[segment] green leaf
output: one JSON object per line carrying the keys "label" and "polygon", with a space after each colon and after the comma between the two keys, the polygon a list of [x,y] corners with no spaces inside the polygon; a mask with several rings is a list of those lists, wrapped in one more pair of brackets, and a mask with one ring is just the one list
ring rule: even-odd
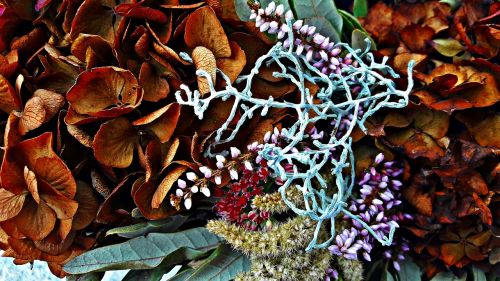
{"label": "green leaf", "polygon": [[122,280],[123,281],[134,281],[138,280],[145,281],[159,281],[162,279],[163,275],[169,272],[169,268],[163,267],[158,267],[153,269],[139,270],[131,270],[126,274]]}
{"label": "green leaf", "polygon": [[343,19],[344,25],[343,33],[349,34],[355,29],[357,29],[362,30],[366,32],[358,20],[348,12],[340,9],[337,10]]}
{"label": "green leaf", "polygon": [[249,21],[249,19],[251,12],[246,0],[234,0],[234,4],[236,13],[242,22],[243,21]]}
{"label": "green leaf", "polygon": [[353,36],[357,36],[358,35],[353,35],[354,31],[357,30],[363,33],[364,33],[364,35],[368,37],[372,43],[372,48],[371,46],[372,51],[377,49],[375,41],[372,39],[356,18],[349,13],[343,10],[339,9],[338,11],[342,17],[343,18],[344,26],[342,33],[347,40],[353,40]]}
{"label": "green leaf", "polygon": [[465,281],[467,278],[467,274],[463,274],[461,277],[457,277],[457,276],[450,272],[440,272],[431,279],[431,281]]}
{"label": "green leaf", "polygon": [[114,228],[107,231],[106,236],[115,234],[122,237],[129,238],[133,238],[147,234],[147,233],[158,232],[166,233],[167,232],[172,232],[176,230],[184,223],[188,220],[188,216],[175,215],[165,219],[145,222],[127,226]]}
{"label": "green leaf", "polygon": [[340,36],[338,32],[337,31],[328,20],[323,17],[313,17],[305,20],[305,24],[310,25],[312,25],[316,27],[316,32],[318,32],[324,36],[328,37],[330,38],[330,42],[339,42],[340,40]]}
{"label": "green leaf", "polygon": [[138,237],[125,242],[95,249],[76,257],[70,261],[64,266],[64,270],[71,274],[79,274],[96,271],[100,271],[122,269],[148,269],[153,268],[159,265],[171,254],[181,249],[189,249],[195,251],[198,255],[198,251],[207,251],[218,246],[221,240],[219,237],[209,232],[206,228],[200,227],[174,233],[151,233],[144,237]]}
{"label": "green leaf", "polygon": [[235,278],[237,274],[246,271],[250,269],[250,261],[245,255],[232,249],[229,245],[224,245],[219,246],[206,261],[197,268],[187,273],[185,271],[177,275],[169,280],[176,281],[203,281],[207,280],[216,281],[220,281],[231,280]]}
{"label": "green leaf", "polygon": [[367,15],[368,11],[368,5],[367,0],[354,0],[353,7],[353,15],[356,17],[364,17]]}
{"label": "green leaf", "polygon": [[474,281],[487,281],[487,280],[486,276],[484,272],[478,268],[474,266],[473,265],[471,269],[473,280]]}
{"label": "green leaf", "polygon": [[74,275],[70,275],[66,276],[66,280],[69,281],[100,281],[104,275],[104,273],[99,272],[93,272],[91,273]]}
{"label": "green leaf", "polygon": [[371,42],[370,46],[370,50],[374,50],[375,48],[375,43],[370,36],[366,33],[357,29],[355,29],[352,33],[351,42],[351,46],[355,49],[361,49],[363,52],[368,47],[366,42],[365,39],[369,39]]}
{"label": "green leaf", "polygon": [[184,281],[188,279],[192,274],[195,270],[192,268],[188,268],[180,272],[172,277],[166,280],[171,281]]}
{"label": "green leaf", "polygon": [[389,271],[385,270],[382,274],[380,281],[395,281],[394,277],[392,275]]}
{"label": "green leaf", "polygon": [[[323,17],[334,27],[339,35],[342,30],[343,21],[342,18],[338,12],[333,0],[291,0],[292,5],[298,19],[306,19],[316,17],[320,18]],[[326,33],[322,35],[327,36]]]}
{"label": "green leaf", "polygon": [[422,273],[421,269],[411,260],[408,258],[400,263],[401,270],[398,272],[399,280],[402,281],[421,281],[421,277]]}
{"label": "green leaf", "polygon": [[454,39],[436,39],[431,41],[431,45],[441,54],[445,56],[452,57],[456,55],[460,52],[464,50],[465,48],[466,47],[462,46],[460,42]]}

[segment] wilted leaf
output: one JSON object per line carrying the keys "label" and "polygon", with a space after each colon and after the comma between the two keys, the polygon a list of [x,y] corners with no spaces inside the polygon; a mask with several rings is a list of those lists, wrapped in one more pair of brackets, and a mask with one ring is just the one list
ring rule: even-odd
{"label": "wilted leaf", "polygon": [[405,44],[411,51],[416,52],[423,52],[426,48],[429,41],[434,37],[435,33],[433,29],[427,26],[423,26],[414,24],[413,25],[409,25],[402,29],[400,33],[401,41],[405,43]]}
{"label": "wilted leaf", "polygon": [[21,106],[21,102],[20,98],[13,88],[9,82],[4,76],[0,74],[0,110],[5,111],[3,112],[9,113],[14,110],[20,110]]}
{"label": "wilted leaf", "polygon": [[427,216],[431,216],[433,209],[433,200],[430,194],[424,191],[430,186],[428,182],[422,174],[416,174],[413,179],[411,185],[403,190],[403,194],[406,200],[416,209],[421,213]]}
{"label": "wilted leaf", "polygon": [[140,104],[143,96],[143,89],[138,85],[138,81],[130,71],[114,67],[99,67],[84,72],[80,74],[74,86],[68,92],[66,96],[72,110],[79,114],[95,117],[116,117],[131,111]]}
{"label": "wilted leaf", "polygon": [[43,105],[43,101],[38,97],[33,97],[27,101],[19,122],[19,133],[24,136],[26,133],[39,127],[42,125],[45,119],[45,110]]}
{"label": "wilted leaf", "polygon": [[185,42],[189,47],[194,48],[198,46],[203,46],[210,50],[218,58],[231,56],[231,49],[229,42],[220,22],[211,7],[205,6],[198,9],[191,13],[187,19],[184,37]]}
{"label": "wilted leaf", "polygon": [[98,208],[100,204],[95,195],[91,187],[86,183],[82,181],[77,181],[77,190],[74,198],[78,203],[78,208],[73,218],[73,222],[72,227],[73,230],[79,230],[83,229],[95,220]]}
{"label": "wilted leaf", "polygon": [[2,188],[0,191],[0,221],[4,221],[9,219],[18,215],[22,208],[26,197],[26,193],[22,193],[17,195],[6,190]]}
{"label": "wilted leaf", "polygon": [[42,89],[38,89],[34,92],[33,97],[41,98],[43,106],[45,110],[45,117],[44,122],[48,121],[59,112],[59,110],[65,105],[65,100],[64,96],[53,91],[49,90]]}
{"label": "wilted leaf", "polygon": [[478,144],[485,146],[492,146],[500,148],[500,139],[498,135],[500,131],[500,114],[497,113],[493,114],[485,114],[486,112],[482,113],[470,114],[466,113],[457,115],[457,119],[464,123]]}
{"label": "wilted leaf", "polygon": [[144,91],[144,100],[154,102],[156,102],[161,99],[166,98],[170,91],[170,87],[168,82],[156,68],[150,63],[144,62],[141,67],[139,77],[139,84],[143,87]]}
{"label": "wilted leaf", "polygon": [[246,62],[246,58],[245,53],[239,45],[235,41],[230,41],[231,51],[231,57],[227,58],[220,58],[216,59],[217,67],[229,77],[232,84],[242,71],[245,66]]}
{"label": "wilted leaf", "polygon": [[107,122],[101,125],[93,141],[94,154],[97,160],[101,163],[108,166],[123,168],[127,167],[132,163],[135,146],[137,145],[139,138],[137,131],[126,118],[121,117]]}
{"label": "wilted leaf", "polygon": [[439,53],[445,56],[452,57],[456,55],[465,49],[465,47],[460,44],[460,42],[454,39],[434,39],[431,44]]}
{"label": "wilted leaf", "polygon": [[[207,72],[211,80],[211,84],[215,86],[216,78],[216,70],[217,66],[216,63],[216,59],[213,53],[208,49],[204,47],[199,46],[194,49],[192,55],[195,66],[197,71],[200,70]],[[201,95],[205,94],[210,92],[210,88],[208,78],[201,76],[197,76],[198,88]]]}
{"label": "wilted leaf", "polygon": [[163,143],[167,142],[170,138],[174,132],[180,115],[180,105],[177,103],[171,103],[151,113],[150,114],[132,122],[132,125],[136,126],[140,126],[154,133],[159,139]]}
{"label": "wilted leaf", "polygon": [[176,181],[187,171],[187,167],[181,166],[175,168],[168,172],[164,179],[161,182],[158,186],[152,198],[151,205],[152,209],[159,208],[161,204],[164,200],[167,194]]}
{"label": "wilted leaf", "polygon": [[71,46],[71,53],[82,62],[86,62],[87,58],[87,52],[89,48],[94,52],[101,62],[109,61],[114,57],[110,43],[102,38],[101,36],[81,33],[73,42]]}
{"label": "wilted leaf", "polygon": [[114,40],[114,27],[115,21],[113,9],[115,5],[115,2],[111,0],[85,0],[78,9],[71,25],[71,30],[70,35],[72,39],[76,39],[80,33],[98,35],[112,43]]}

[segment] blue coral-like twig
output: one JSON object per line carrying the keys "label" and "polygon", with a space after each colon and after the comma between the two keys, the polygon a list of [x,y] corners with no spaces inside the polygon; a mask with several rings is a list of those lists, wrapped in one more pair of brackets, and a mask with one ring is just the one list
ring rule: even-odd
{"label": "blue coral-like twig", "polygon": [[[346,49],[355,63],[343,68],[341,72],[327,75],[309,63],[309,59],[296,53],[293,43],[286,48],[279,42],[265,55],[258,59],[250,73],[239,77],[235,83],[244,85],[241,91],[232,86],[229,79],[222,71],[218,70],[219,75],[226,81],[226,88],[217,92],[209,73],[199,69],[196,74],[207,79],[211,93],[203,97],[197,90],[193,92],[184,84],[176,94],[177,101],[182,105],[193,107],[195,113],[201,120],[212,101],[219,99],[226,100],[233,96],[234,100],[231,112],[222,126],[217,130],[214,142],[208,147],[205,156],[214,157],[212,151],[215,146],[232,141],[243,124],[257,112],[264,116],[270,108],[287,108],[297,112],[297,120],[291,127],[282,130],[281,134],[289,143],[284,147],[278,147],[271,143],[266,143],[258,155],[267,160],[269,167],[284,183],[279,190],[285,203],[298,215],[309,217],[318,222],[313,239],[305,250],[327,247],[335,235],[335,218],[341,212],[357,221],[364,227],[383,245],[391,245],[395,227],[394,223],[388,237],[379,237],[365,222],[345,208],[354,184],[355,168],[355,160],[351,149],[352,141],[350,135],[356,125],[364,131],[366,119],[382,108],[402,108],[408,104],[408,96],[413,84],[412,75],[413,61],[408,66],[408,86],[406,90],[397,90],[393,79],[400,77],[386,64],[387,57],[380,63],[375,62],[373,56],[369,51],[371,43],[367,40],[368,47],[365,51],[353,50],[348,44],[340,43],[336,45]],[[274,100],[271,95],[268,99],[254,98],[251,91],[252,82],[261,67],[265,67],[274,62],[280,67],[280,71],[272,73],[274,77],[281,77],[296,85],[300,95],[300,103],[295,103],[284,100]],[[327,143],[315,140],[309,150],[297,150],[296,145],[306,137],[306,128],[320,120],[333,121],[337,130],[341,119],[352,114],[352,121],[340,137],[333,131]],[[301,209],[286,197],[287,188],[297,188],[303,195],[304,202]],[[331,173],[334,177],[335,187],[330,186],[320,173],[327,163],[331,165]],[[330,224],[330,238],[323,242],[318,242],[320,230],[328,220]],[[306,80],[319,86],[317,93],[313,96],[305,85]],[[228,130],[239,109],[243,109],[238,121],[233,130]],[[287,172],[283,166],[288,163],[294,166],[293,172]],[[294,39],[290,20],[286,23],[290,26],[288,37]],[[358,116],[361,106],[364,112],[362,116]],[[298,169],[298,165],[308,168]],[[351,90],[357,88],[356,93]]]}

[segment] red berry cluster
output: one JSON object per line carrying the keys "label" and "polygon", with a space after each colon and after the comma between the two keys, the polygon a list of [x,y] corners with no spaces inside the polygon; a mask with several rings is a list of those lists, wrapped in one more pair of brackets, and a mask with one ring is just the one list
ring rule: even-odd
{"label": "red berry cluster", "polygon": [[257,230],[269,219],[270,215],[268,212],[257,210],[252,207],[253,198],[264,193],[264,184],[267,183],[269,174],[266,161],[260,161],[258,166],[251,170],[245,169],[242,164],[238,170],[240,175],[239,180],[228,185],[215,189],[215,196],[220,199],[215,205],[215,210],[219,216],[228,221],[244,227],[249,230]]}

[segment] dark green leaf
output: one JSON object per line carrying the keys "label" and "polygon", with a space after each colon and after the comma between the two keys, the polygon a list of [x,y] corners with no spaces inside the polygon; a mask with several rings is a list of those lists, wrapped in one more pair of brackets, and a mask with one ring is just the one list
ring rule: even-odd
{"label": "dark green leaf", "polygon": [[231,280],[235,278],[237,274],[249,270],[250,266],[250,260],[244,255],[234,250],[228,245],[220,245],[204,263],[194,270],[190,271],[189,274],[183,272],[181,276],[175,277],[169,280],[176,281],[204,281],[208,280],[213,281],[220,281]]}
{"label": "dark green leaf", "polygon": [[368,43],[365,40],[367,39],[371,41],[370,48],[372,50],[374,50],[375,42],[373,42],[372,38],[366,33],[357,29],[356,29],[352,32],[351,39],[351,46],[355,49],[361,49],[363,52],[368,47]]}
{"label": "dark green leaf", "polygon": [[236,12],[241,21],[249,21],[250,14],[250,9],[247,3],[247,0],[234,0],[234,4]]}
{"label": "dark green leaf", "polygon": [[94,272],[85,274],[70,275],[66,276],[66,280],[69,281],[100,281],[104,275],[104,273],[100,272]]}
{"label": "dark green leaf", "polygon": [[159,265],[171,254],[180,249],[186,248],[197,251],[207,251],[218,246],[222,239],[211,233],[205,228],[200,227],[174,233],[151,233],[144,237],[138,237],[125,242],[95,249],[85,253],[73,259],[64,266],[64,270],[71,274],[79,274],[96,271],[100,271],[122,269],[148,269],[153,268]]}
{"label": "dark green leaf", "polygon": [[364,17],[367,15],[368,11],[368,5],[367,0],[354,0],[353,7],[353,15],[356,17]]}
{"label": "dark green leaf", "polygon": [[163,267],[158,267],[153,269],[139,270],[131,270],[126,274],[122,280],[123,281],[160,281],[162,278],[164,274],[169,272],[169,268]]}
{"label": "dark green leaf", "polygon": [[408,258],[400,263],[401,270],[398,272],[399,280],[402,281],[420,281],[421,279],[422,272],[420,268],[412,261]]}
{"label": "dark green leaf", "polygon": [[364,32],[364,29],[358,20],[353,16],[349,13],[343,10],[339,9],[338,10],[338,11],[342,18],[344,23],[344,27],[343,32],[347,34],[349,34],[355,29],[363,30]]}
{"label": "dark green leaf", "polygon": [[111,229],[106,232],[106,236],[115,234],[122,237],[129,238],[133,238],[144,235],[148,233],[157,232],[165,233],[168,232],[172,232],[176,230],[184,223],[188,220],[188,216],[175,215],[165,219],[153,221],[146,222],[132,225],[121,227]]}
{"label": "dark green leaf", "polygon": [[474,266],[472,266],[471,271],[472,271],[473,281],[487,281],[487,280],[486,276],[484,272],[478,268]]}
{"label": "dark green leaf", "polygon": [[450,272],[440,272],[431,279],[431,281],[465,281],[467,278],[467,274],[463,274],[461,277],[457,277],[457,276]]}
{"label": "dark green leaf", "polygon": [[384,281],[395,281],[395,280],[391,273],[386,270],[382,273],[381,279],[379,280]]}
{"label": "dark green leaf", "polygon": [[[333,0],[291,0],[292,5],[298,19],[306,19],[316,17],[320,18],[323,17],[334,27],[338,34],[342,31],[342,27],[343,23],[342,18],[338,12]],[[327,36],[326,33],[322,35]]]}
{"label": "dark green leaf", "polygon": [[166,280],[170,281],[184,281],[188,279],[193,273],[195,270],[192,268],[188,268],[180,272],[171,278]]}

